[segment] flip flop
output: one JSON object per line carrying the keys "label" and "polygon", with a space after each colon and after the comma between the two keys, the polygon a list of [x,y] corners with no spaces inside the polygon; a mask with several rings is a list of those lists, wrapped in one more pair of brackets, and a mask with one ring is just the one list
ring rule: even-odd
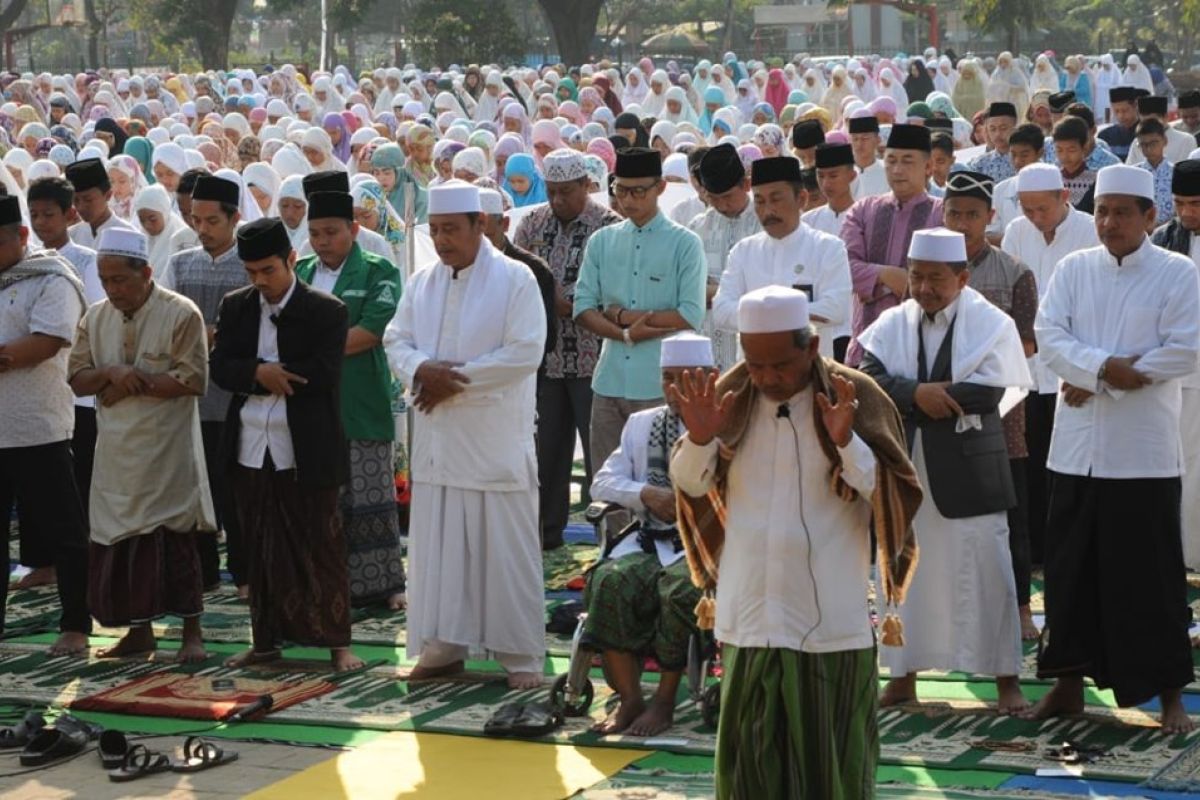
{"label": "flip flop", "polygon": [[25,767],[43,766],[76,755],[82,751],[88,742],[87,737],[77,732],[51,728],[42,728],[28,743],[20,756],[20,764]]}
{"label": "flip flop", "polygon": [[45,721],[41,714],[30,710],[18,724],[0,729],[0,749],[23,748],[29,743],[30,739],[45,727]]}
{"label": "flip flop", "polygon": [[182,773],[192,773],[199,772],[236,761],[240,755],[236,752],[227,752],[216,745],[198,736],[191,736],[186,739],[184,746],[184,759],[172,765],[171,769],[175,772]]}
{"label": "flip flop", "polygon": [[55,719],[53,728],[81,736],[88,741],[98,738],[104,731],[103,726],[88,722],[69,714],[63,714]]}
{"label": "flip flop", "polygon": [[527,703],[522,709],[520,714],[511,727],[512,736],[524,738],[536,738],[548,735],[558,729],[563,723],[563,716],[559,711],[543,703]]}
{"label": "flip flop", "polygon": [[117,770],[123,765],[129,749],[129,744],[125,735],[119,731],[111,730],[106,730],[99,736],[99,746],[98,750],[103,768],[107,770]]}
{"label": "flip flop", "polygon": [[509,703],[500,707],[485,723],[484,730],[485,735],[500,737],[513,735],[513,726],[521,715],[524,709],[524,705],[520,703]]}
{"label": "flip flop", "polygon": [[142,744],[136,744],[129,748],[121,766],[108,772],[109,779],[113,782],[127,782],[152,775],[170,771],[172,767],[170,759],[165,754],[150,750]]}

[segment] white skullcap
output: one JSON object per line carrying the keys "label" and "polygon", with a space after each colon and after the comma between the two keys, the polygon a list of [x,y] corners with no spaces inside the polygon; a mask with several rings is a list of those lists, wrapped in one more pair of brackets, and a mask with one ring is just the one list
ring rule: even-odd
{"label": "white skullcap", "polygon": [[100,237],[97,248],[97,256],[101,257],[106,255],[126,257],[148,262],[149,258],[148,240],[145,234],[140,231],[124,228],[109,227],[103,230]]}
{"label": "white skullcap", "polygon": [[772,285],[744,294],[738,303],[738,331],[743,334],[772,333],[801,330],[809,325],[808,297],[804,292],[788,287]]}
{"label": "white skullcap", "polygon": [[504,213],[504,201],[499,191],[489,188],[481,188],[478,190],[479,196],[479,203],[481,212],[490,216],[502,216]]}
{"label": "white skullcap", "polygon": [[921,261],[947,263],[959,263],[967,261],[965,238],[962,234],[941,227],[931,229],[914,231],[908,253],[908,259]]}
{"label": "white skullcap", "polygon": [[1200,159],[1200,147],[1190,152],[1188,160]]}
{"label": "white skullcap", "polygon": [[1098,174],[1095,186],[1095,198],[1110,194],[1134,196],[1154,200],[1155,196],[1154,175],[1148,171],[1138,167],[1123,165],[1112,165],[1101,169]]}
{"label": "white skullcap", "polygon": [[479,188],[471,184],[455,179],[432,188],[428,191],[428,212],[429,216],[442,214],[482,213]]}
{"label": "white skullcap", "polygon": [[560,148],[554,150],[543,158],[543,173],[545,181],[557,183],[568,182],[587,178],[587,171],[581,152],[566,148]]}
{"label": "white skullcap", "polygon": [[27,185],[35,181],[43,178],[58,177],[62,177],[62,170],[58,165],[47,159],[40,159],[30,164],[24,171],[24,175]]}
{"label": "white skullcap", "polygon": [[680,333],[664,339],[661,344],[660,361],[660,368],[699,367],[711,367],[715,366],[711,341],[709,338],[689,331]]}
{"label": "white skullcap", "polygon": [[1064,187],[1062,176],[1060,171],[1057,167],[1047,163],[1034,163],[1025,167],[1017,174],[1017,193],[1030,192],[1053,191],[1061,191]]}

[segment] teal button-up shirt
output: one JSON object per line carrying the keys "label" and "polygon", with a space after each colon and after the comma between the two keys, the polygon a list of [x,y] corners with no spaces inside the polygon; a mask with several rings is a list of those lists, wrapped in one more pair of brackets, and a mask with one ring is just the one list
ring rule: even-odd
{"label": "teal button-up shirt", "polygon": [[[707,268],[702,243],[696,234],[670,220],[660,211],[650,222],[639,228],[629,220],[597,230],[588,241],[575,290],[573,314],[577,318],[588,309],[602,310],[612,303],[633,311],[675,310],[694,328],[699,328],[704,318]],[[632,400],[650,400],[663,398],[659,365],[661,339],[643,341],[631,347],[620,341],[605,339],[592,381],[593,392],[604,396]]]}

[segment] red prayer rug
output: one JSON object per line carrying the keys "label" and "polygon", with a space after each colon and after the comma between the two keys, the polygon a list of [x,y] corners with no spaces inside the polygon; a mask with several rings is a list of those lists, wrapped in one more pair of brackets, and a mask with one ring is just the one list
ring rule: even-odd
{"label": "red prayer rug", "polygon": [[236,676],[215,677],[167,671],[154,673],[74,701],[69,707],[82,710],[217,721],[269,694],[273,697],[272,712],[289,707],[332,691],[336,687],[332,683],[317,679],[291,680]]}

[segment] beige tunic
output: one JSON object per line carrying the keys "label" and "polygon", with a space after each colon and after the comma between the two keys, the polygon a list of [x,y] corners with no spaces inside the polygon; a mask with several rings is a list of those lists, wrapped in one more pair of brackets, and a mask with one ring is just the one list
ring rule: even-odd
{"label": "beige tunic", "polygon": [[[91,539],[108,546],[128,537],[149,533],[161,527],[174,531],[215,530],[216,526],[203,454],[197,395],[172,399],[129,397],[107,407],[97,403],[96,470],[93,477],[90,496]],[[197,307],[188,298],[155,285],[146,303],[128,318],[106,300],[91,306],[81,322],[68,369],[71,377],[85,369],[127,364],[150,374],[166,374],[202,395],[208,381],[208,350],[203,319]]]}

